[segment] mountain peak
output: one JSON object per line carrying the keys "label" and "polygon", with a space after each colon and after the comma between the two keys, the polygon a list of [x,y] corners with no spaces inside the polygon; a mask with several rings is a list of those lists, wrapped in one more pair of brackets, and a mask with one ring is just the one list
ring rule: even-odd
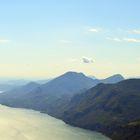
{"label": "mountain peak", "polygon": [[82,91],[90,88],[98,84],[98,81],[94,81],[94,80],[86,76],[82,73],[74,72],[72,71],[68,71],[70,72],[67,72],[57,77],[46,84],[42,85],[44,91],[46,91],[52,94],[52,95],[58,93],[59,93],[59,95],[65,94],[66,95],[70,95],[78,93]]}
{"label": "mountain peak", "polygon": [[125,78],[120,74],[115,74],[105,79],[113,78],[111,79],[115,78],[114,79],[116,78],[124,80]]}
{"label": "mountain peak", "polygon": [[121,81],[125,79],[124,78],[121,74],[116,74],[114,75],[113,75],[105,79],[102,79],[101,82],[104,83],[116,83]]}
{"label": "mountain peak", "polygon": [[109,77],[120,77],[124,79],[124,77],[120,74],[115,74]]}
{"label": "mountain peak", "polygon": [[73,76],[80,75],[78,76],[82,75],[80,76],[85,76],[82,72],[78,72],[70,71],[63,74],[64,75]]}

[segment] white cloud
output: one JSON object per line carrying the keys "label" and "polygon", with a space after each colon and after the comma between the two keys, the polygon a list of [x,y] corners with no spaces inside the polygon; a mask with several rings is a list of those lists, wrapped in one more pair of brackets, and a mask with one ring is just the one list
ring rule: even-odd
{"label": "white cloud", "polygon": [[132,30],[131,33],[138,34],[140,34],[140,30]]}
{"label": "white cloud", "polygon": [[123,38],[122,39],[120,38],[115,37],[117,38],[111,38],[109,37],[106,39],[111,40],[117,42],[125,42],[136,43],[140,43],[140,39],[132,38]]}
{"label": "white cloud", "polygon": [[109,38],[106,39],[118,42],[119,42],[123,41],[121,39],[116,37],[114,38],[107,37]]}
{"label": "white cloud", "polygon": [[90,58],[83,56],[82,59],[83,63],[93,63],[93,59],[91,58]]}
{"label": "white cloud", "polygon": [[63,44],[68,44],[72,42],[68,40],[67,40],[59,40],[59,42]]}
{"label": "white cloud", "polygon": [[87,30],[90,32],[96,32],[96,33],[100,31],[99,29],[95,28],[91,28]]}
{"label": "white cloud", "polygon": [[129,42],[136,43],[140,43],[140,39],[130,38],[125,38],[122,40]]}
{"label": "white cloud", "polygon": [[114,41],[121,42],[121,39],[117,38],[113,38]]}

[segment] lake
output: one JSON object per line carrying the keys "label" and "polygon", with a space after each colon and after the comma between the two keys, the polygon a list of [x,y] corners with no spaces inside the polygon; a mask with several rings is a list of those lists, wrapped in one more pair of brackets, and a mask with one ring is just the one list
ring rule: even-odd
{"label": "lake", "polygon": [[31,110],[21,109],[12,108],[1,105],[0,106],[0,139],[3,140],[109,140],[109,138],[108,138],[103,135],[99,133],[86,130],[74,127],[71,126],[66,124],[62,121],[54,118],[46,114],[43,114],[36,111]]}

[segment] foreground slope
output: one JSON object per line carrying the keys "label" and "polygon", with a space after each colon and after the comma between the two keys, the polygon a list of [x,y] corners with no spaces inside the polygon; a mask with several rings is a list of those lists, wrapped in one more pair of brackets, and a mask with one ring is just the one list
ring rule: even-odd
{"label": "foreground slope", "polygon": [[[73,98],[69,104],[69,108],[64,113],[62,117],[64,121],[73,125],[102,132],[109,136],[110,136],[114,139],[120,140],[119,135],[123,138],[123,133],[121,136],[120,131],[123,132],[122,130],[129,128],[128,125],[129,123],[134,121],[140,119],[140,79],[129,79],[131,80],[126,80],[118,83],[116,84],[100,84],[95,87],[92,88],[85,92],[85,93],[77,95]],[[134,130],[135,127],[131,127],[132,132],[137,130]],[[126,133],[124,132],[124,135],[129,135]],[[137,125],[137,128],[139,128],[139,125]],[[133,140],[132,137],[131,140]]]}

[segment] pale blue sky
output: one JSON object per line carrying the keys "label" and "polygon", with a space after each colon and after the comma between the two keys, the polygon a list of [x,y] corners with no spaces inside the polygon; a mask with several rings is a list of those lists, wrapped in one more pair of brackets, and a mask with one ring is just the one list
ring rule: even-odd
{"label": "pale blue sky", "polygon": [[[26,0],[22,1],[14,0],[6,0],[0,2],[0,77],[36,77],[43,78],[55,76],[63,73],[67,71],[81,71],[88,75],[94,75],[102,78],[116,73],[120,73],[127,77],[136,76],[140,76],[140,15],[139,17],[140,9],[140,0],[72,0],[68,1],[64,0]],[[85,63],[83,61],[84,57],[88,60],[93,60],[93,62]]]}

